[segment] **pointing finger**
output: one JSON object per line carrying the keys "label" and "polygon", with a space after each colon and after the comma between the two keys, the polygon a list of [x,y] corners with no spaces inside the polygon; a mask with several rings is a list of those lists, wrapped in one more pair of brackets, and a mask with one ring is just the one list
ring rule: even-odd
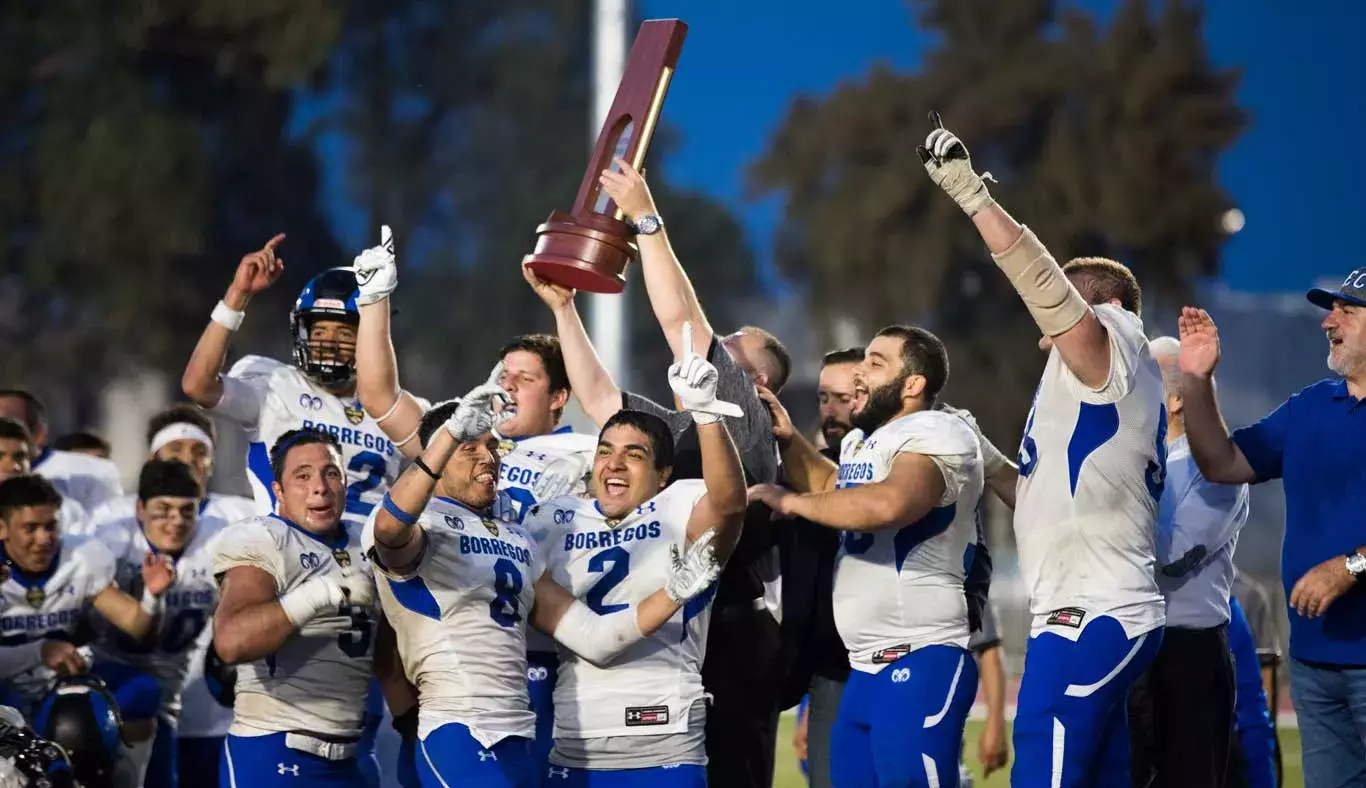
{"label": "pointing finger", "polygon": [[690,321],[685,321],[682,326],[682,338],[683,350],[682,355],[683,359],[690,359],[694,354],[692,326]]}
{"label": "pointing finger", "polygon": [[263,251],[274,252],[275,248],[287,237],[284,233],[279,233],[270,239],[263,247]]}
{"label": "pointing finger", "polygon": [[392,252],[393,248],[393,235],[391,227],[387,224],[381,226],[381,243],[385,248],[387,250]]}
{"label": "pointing finger", "polygon": [[937,129],[943,129],[944,127],[940,113],[936,110],[931,110],[928,114],[929,120],[933,127]]}

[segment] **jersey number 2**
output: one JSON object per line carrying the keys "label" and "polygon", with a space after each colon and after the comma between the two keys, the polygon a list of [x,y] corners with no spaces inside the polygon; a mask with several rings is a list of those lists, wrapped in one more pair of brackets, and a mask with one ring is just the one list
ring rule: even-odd
{"label": "jersey number 2", "polygon": [[630,554],[623,547],[613,547],[595,554],[590,560],[588,566],[589,571],[603,574],[602,578],[589,590],[584,599],[591,610],[600,615],[605,615],[625,609],[630,606],[624,603],[604,604],[605,596],[624,580],[628,574]]}
{"label": "jersey number 2", "polygon": [[348,464],[348,476],[357,479],[347,487],[346,511],[353,514],[368,515],[373,508],[373,504],[361,501],[362,496],[377,488],[384,480],[387,469],[387,465],[383,457],[375,452],[364,451],[356,454]]}
{"label": "jersey number 2", "polygon": [[494,621],[505,627],[513,627],[521,620],[519,596],[523,589],[523,579],[515,564],[509,559],[503,558],[497,560],[494,565],[495,577],[495,597],[490,603],[490,613]]}

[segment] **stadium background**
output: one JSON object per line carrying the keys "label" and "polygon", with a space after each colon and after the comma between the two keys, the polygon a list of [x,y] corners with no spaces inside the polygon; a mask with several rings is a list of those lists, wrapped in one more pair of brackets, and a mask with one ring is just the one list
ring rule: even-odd
{"label": "stadium background", "polygon": [[[1003,185],[994,190],[1060,252],[1108,253],[1133,264],[1145,286],[1145,315],[1154,334],[1173,331],[1175,307],[1192,300],[1210,309],[1225,336],[1220,395],[1230,422],[1243,425],[1324,373],[1322,335],[1301,291],[1362,264],[1352,232],[1366,157],[1357,143],[1366,124],[1353,53],[1366,6],[1349,0],[1287,6],[1257,1],[863,0],[859,3],[638,1],[624,6],[629,21],[677,15],[692,25],[647,171],[681,257],[718,327],[755,322],[780,336],[798,362],[784,401],[813,428],[815,371],[824,349],[859,344],[882,322],[922,321],[946,337],[954,363],[948,398],[974,411],[999,446],[1014,447],[1042,357],[1032,350],[1033,328],[945,203],[932,197],[913,154],[926,108],[939,108]],[[143,458],[145,417],[176,396],[183,361],[241,254],[283,230],[286,280],[253,305],[235,350],[286,354],[287,303],[306,277],[371,245],[381,221],[396,226],[403,277],[395,330],[407,387],[440,398],[482,378],[501,338],[550,323],[516,272],[536,225],[551,208],[569,206],[590,144],[594,5],[586,0],[236,0],[164,3],[118,0],[93,8],[69,1],[3,4],[0,24],[0,364],[6,384],[34,387],[50,405],[55,432],[90,427],[107,437],[129,482]],[[1277,594],[1282,502],[1278,485],[1257,488],[1236,561]],[[627,292],[623,384],[661,394],[667,354],[637,286]],[[1026,623],[1007,519],[993,511],[990,530],[1009,666],[1018,673]],[[225,429],[215,486],[243,493],[241,435]]]}

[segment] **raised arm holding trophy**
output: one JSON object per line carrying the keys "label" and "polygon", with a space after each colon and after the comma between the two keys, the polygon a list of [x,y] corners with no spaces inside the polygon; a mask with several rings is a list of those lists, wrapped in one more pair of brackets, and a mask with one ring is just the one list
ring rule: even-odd
{"label": "raised arm holding trophy", "polygon": [[613,158],[622,158],[639,171],[643,163],[687,32],[687,25],[678,19],[645,21],[638,30],[618,91],[606,117],[572,209],[568,212],[556,210],[537,229],[538,240],[533,252],[522,261],[540,278],[571,289],[599,293],[619,293],[624,289],[626,265],[637,254],[632,240],[633,228],[623,220],[621,211],[600,186],[599,174],[613,165]]}

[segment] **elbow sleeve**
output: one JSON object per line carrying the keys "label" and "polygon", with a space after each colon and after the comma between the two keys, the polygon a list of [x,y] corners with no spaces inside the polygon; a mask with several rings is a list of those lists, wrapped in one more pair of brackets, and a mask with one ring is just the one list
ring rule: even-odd
{"label": "elbow sleeve", "polygon": [[553,633],[556,640],[579,656],[596,665],[606,664],[628,647],[644,638],[637,622],[635,607],[605,615],[596,614],[582,602],[575,600],[562,616]]}
{"label": "elbow sleeve", "polygon": [[1030,229],[1026,227],[1017,242],[1000,255],[993,254],[994,261],[1008,277],[1026,305],[1036,323],[1045,335],[1051,337],[1060,335],[1074,326],[1084,318],[1089,306],[1048,251]]}

